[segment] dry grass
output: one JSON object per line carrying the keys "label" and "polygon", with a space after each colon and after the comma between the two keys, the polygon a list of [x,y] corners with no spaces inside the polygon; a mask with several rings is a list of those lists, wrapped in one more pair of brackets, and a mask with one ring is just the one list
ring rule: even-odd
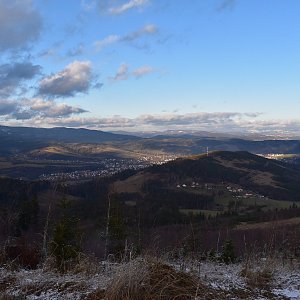
{"label": "dry grass", "polygon": [[[241,270],[242,265],[230,267],[211,263],[202,266],[201,271],[192,268],[193,261],[187,264],[182,271],[178,271],[181,266],[174,267],[159,259],[147,256],[142,258],[138,258],[127,263],[117,264],[113,263],[99,264],[93,257],[89,263],[88,257],[82,257],[82,264],[71,272],[64,274],[55,273],[52,269],[46,271],[46,267],[51,267],[51,261],[47,262],[42,270],[34,270],[5,273],[4,268],[0,274],[0,300],[41,299],[69,299],[102,300],[197,300],[254,299],[289,299],[284,296],[277,296],[273,294],[273,289],[279,286],[274,284],[278,275],[278,261],[272,258],[262,261],[254,256],[246,262]],[[293,280],[293,286],[297,286],[297,276]],[[12,297],[12,293],[19,296]]]}
{"label": "dry grass", "polygon": [[262,185],[270,186],[278,188],[281,188],[280,185],[275,179],[274,175],[271,173],[266,171],[254,170],[249,170],[248,165],[252,162],[249,160],[242,160],[236,159],[232,160],[228,160],[217,157],[218,158],[215,158],[219,163],[227,168],[229,168],[240,171],[244,171],[248,172],[250,176],[250,180],[255,184]]}
{"label": "dry grass", "polygon": [[256,260],[256,262],[252,262],[250,261],[246,262],[240,273],[241,276],[244,277],[249,288],[252,290],[258,289],[259,290],[264,290],[269,291],[273,280],[273,276],[272,267],[276,268],[275,267],[273,261],[268,259],[263,264],[259,266]]}
{"label": "dry grass", "polygon": [[11,296],[4,294],[5,295],[0,295],[0,300],[25,300],[25,298],[23,297],[17,297]]}
{"label": "dry grass", "polygon": [[105,290],[103,289],[98,289],[88,295],[85,300],[98,300],[105,299]]}
{"label": "dry grass", "polygon": [[246,281],[248,285],[251,289],[257,289],[261,290],[263,289],[267,290],[270,288],[270,284],[272,280],[272,273],[271,271],[267,269],[262,269],[264,270],[248,270],[246,271],[242,270],[241,275],[246,278]]}
{"label": "dry grass", "polygon": [[[163,300],[169,300],[174,299],[178,300],[197,299],[224,299],[217,291],[201,283],[197,277],[186,273],[177,271],[173,268],[155,259],[149,258],[136,260],[120,268],[116,275],[107,287],[104,299],[108,300],[154,300],[158,299]],[[98,299],[102,299],[104,298],[94,298],[94,300]]]}
{"label": "dry grass", "polygon": [[78,262],[71,271],[72,273],[77,274],[83,274],[86,276],[90,277],[95,275],[96,274],[103,272],[104,269],[103,265],[99,264],[99,262],[96,257],[92,256],[88,256],[83,254],[84,253],[80,253],[78,258]]}
{"label": "dry grass", "polygon": [[285,219],[281,220],[271,221],[257,223],[251,224],[240,224],[235,227],[235,230],[241,230],[266,229],[281,228],[284,226],[290,226],[299,225],[300,223],[300,217],[295,217],[293,218]]}
{"label": "dry grass", "polygon": [[16,281],[16,278],[12,276],[6,276],[8,277],[2,278],[0,280],[0,300],[4,300],[13,299],[15,298],[9,298],[9,297],[5,292],[5,290],[9,287],[14,285]]}
{"label": "dry grass", "polygon": [[80,293],[84,292],[87,288],[87,286],[85,282],[72,281],[61,282],[57,282],[51,281],[53,282],[40,282],[42,283],[36,282],[31,284],[27,284],[23,286],[20,290],[22,295],[27,296],[35,296],[40,297],[43,293],[48,292],[52,290],[56,290],[58,293],[65,294]]}

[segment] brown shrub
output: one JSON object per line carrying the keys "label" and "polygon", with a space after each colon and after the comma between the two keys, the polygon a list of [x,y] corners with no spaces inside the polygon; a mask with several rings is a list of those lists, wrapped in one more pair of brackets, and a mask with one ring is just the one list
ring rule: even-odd
{"label": "brown shrub", "polygon": [[6,262],[10,261],[14,261],[16,263],[21,267],[29,268],[31,269],[35,269],[38,265],[40,262],[40,253],[37,247],[36,246],[32,246],[24,243],[18,243],[11,245],[7,245],[5,249],[5,258]]}
{"label": "brown shrub", "polygon": [[222,299],[216,291],[209,287],[202,284],[197,277],[191,275],[186,273],[177,271],[173,268],[157,260],[148,258],[144,260],[136,260],[125,265],[120,268],[117,274],[109,284],[106,291],[104,298],[108,300],[154,300],[158,299],[163,300],[168,300],[173,299],[180,300],[195,299],[198,295],[198,299]]}
{"label": "brown shrub", "polygon": [[86,299],[87,300],[98,300],[105,299],[105,290],[101,289],[98,289],[88,295]]}
{"label": "brown shrub", "polygon": [[269,290],[273,278],[273,274],[270,269],[266,266],[262,267],[264,268],[256,269],[252,269],[248,267],[244,267],[241,271],[241,276],[245,278],[248,286],[252,289],[267,290]]}

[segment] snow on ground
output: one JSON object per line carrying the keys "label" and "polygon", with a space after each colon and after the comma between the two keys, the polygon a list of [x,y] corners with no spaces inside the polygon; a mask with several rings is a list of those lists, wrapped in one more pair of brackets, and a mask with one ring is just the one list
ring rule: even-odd
{"label": "snow on ground", "polygon": [[[203,265],[202,270],[201,278],[206,279],[211,284],[216,284],[220,288],[224,289],[229,290],[233,288],[243,288],[248,289],[247,284],[245,278],[241,276],[242,269],[245,268],[243,264],[222,265],[218,264],[207,263]],[[271,270],[272,274],[273,274],[273,278],[270,283],[270,289],[273,294],[280,296],[285,296],[289,299],[300,299],[300,269],[298,265],[298,270],[294,269],[294,268],[278,266]]]}
{"label": "snow on ground", "polygon": [[278,270],[275,274],[275,276],[274,280],[276,284],[273,290],[273,294],[285,296],[289,299],[300,299],[300,269],[298,265],[298,270],[289,270],[286,268],[282,268]]}
{"label": "snow on ground", "polygon": [[[226,290],[226,291],[239,290],[250,291],[253,295],[253,300],[265,300],[270,299],[270,295],[274,293],[274,299],[295,299],[300,300],[300,263],[283,266],[277,261],[261,261],[252,262],[248,267],[254,274],[259,271],[268,270],[271,275],[269,286],[269,289],[259,288],[256,285],[252,286],[245,277],[241,275],[245,269],[245,263],[231,264],[227,265],[209,261],[207,262],[196,263],[192,262],[180,264],[172,264],[178,270],[184,270],[195,274],[200,277],[201,281],[217,289]],[[260,278],[257,278],[259,286],[259,282]]]}
{"label": "snow on ground", "polygon": [[22,270],[10,271],[4,268],[0,268],[0,296],[1,292],[11,296],[24,296],[30,300],[45,299],[53,300],[68,299],[77,300],[84,299],[92,292],[97,289],[105,288],[105,287],[112,276],[113,272],[112,266],[106,266],[104,265],[99,267],[99,272],[97,273],[89,274],[85,272],[74,274],[75,273],[60,274],[56,272],[42,269],[32,270]]}
{"label": "snow on ground", "polygon": [[[105,289],[110,279],[116,274],[117,264],[102,263],[90,273],[88,269],[83,272],[62,274],[49,270],[44,269],[30,270],[11,270],[4,268],[0,268],[0,294],[18,297],[26,297],[23,299],[36,300],[40,299],[59,300],[71,299],[76,300],[86,299],[94,290]],[[279,263],[275,265],[257,264],[255,268],[249,267],[253,275],[260,271],[268,267],[272,275],[268,287],[263,287],[251,286],[245,276],[241,276],[245,269],[245,264],[241,263],[228,265],[221,264],[214,262],[187,262],[185,263],[171,263],[173,267],[196,275],[200,278],[201,282],[219,290],[228,291],[229,299],[251,299],[255,300],[278,299],[300,299],[300,266],[281,266]],[[254,296],[237,298],[237,297],[230,297],[230,293],[235,290],[244,291]]]}

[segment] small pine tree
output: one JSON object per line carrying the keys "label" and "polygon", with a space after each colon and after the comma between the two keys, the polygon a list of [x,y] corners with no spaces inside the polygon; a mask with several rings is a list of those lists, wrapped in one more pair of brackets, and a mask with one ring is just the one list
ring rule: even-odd
{"label": "small pine tree", "polygon": [[67,216],[67,210],[70,204],[63,198],[61,205],[63,212],[62,216],[60,220],[56,225],[54,229],[53,236],[50,244],[51,246],[51,251],[55,259],[57,268],[61,271],[66,271],[66,270],[70,264],[76,262],[79,254],[80,248],[80,239],[79,233],[77,227],[77,219]]}
{"label": "small pine tree", "polygon": [[208,251],[207,256],[208,260],[211,261],[215,261],[216,259],[216,251],[213,249],[212,249]]}
{"label": "small pine tree", "polygon": [[232,240],[226,240],[222,248],[221,259],[221,261],[227,264],[234,263],[236,259],[234,251],[234,248]]}
{"label": "small pine tree", "polygon": [[109,223],[109,235],[110,245],[109,250],[110,254],[114,254],[117,258],[121,257],[124,250],[124,247],[126,238],[126,234],[124,220],[122,212],[122,208],[120,203],[117,200],[113,199],[111,203],[111,209]]}

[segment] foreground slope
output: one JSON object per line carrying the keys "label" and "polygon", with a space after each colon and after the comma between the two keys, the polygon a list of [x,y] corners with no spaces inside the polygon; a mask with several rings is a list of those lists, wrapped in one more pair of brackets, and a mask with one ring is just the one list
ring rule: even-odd
{"label": "foreground slope", "polygon": [[151,300],[166,299],[229,299],[278,300],[299,299],[300,295],[299,286],[300,275],[299,266],[283,266],[281,261],[269,260],[265,261],[261,260],[240,263],[232,265],[225,265],[208,261],[202,262],[189,260],[172,262],[145,257],[118,264],[106,262],[99,263],[91,262],[84,262],[76,272],[70,272],[66,274],[60,274],[48,268],[33,270],[25,270],[19,269],[14,271],[0,267],[0,292],[3,299],[68,299],[72,300],[129,299]]}

